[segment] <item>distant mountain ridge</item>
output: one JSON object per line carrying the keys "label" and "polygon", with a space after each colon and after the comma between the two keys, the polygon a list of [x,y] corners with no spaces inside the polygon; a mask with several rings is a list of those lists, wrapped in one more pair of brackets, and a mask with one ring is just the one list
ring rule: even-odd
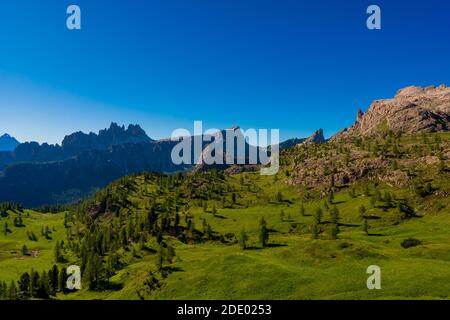
{"label": "distant mountain ridge", "polygon": [[[49,203],[59,203],[78,199],[86,195],[120,177],[145,171],[170,173],[189,170],[195,172],[212,169],[237,171],[244,170],[244,166],[196,164],[195,154],[192,158],[193,163],[176,165],[172,161],[171,155],[173,148],[180,142],[169,139],[154,141],[137,125],[130,125],[126,128],[113,123],[108,129],[100,130],[98,134],[77,132],[67,136],[60,145],[39,144],[35,142],[19,144],[13,151],[0,151],[0,201],[13,201],[20,202],[27,206],[37,206]],[[359,111],[354,125],[342,131],[331,138],[332,143],[343,139],[375,136],[385,134],[389,131],[410,134],[425,132],[450,131],[450,88],[443,85],[438,87],[410,87],[400,90],[394,98],[374,101],[366,112]],[[321,128],[308,138],[302,139],[290,139],[279,144],[280,150],[311,143],[318,144],[326,142]],[[212,151],[211,140],[206,139],[202,144],[202,157]],[[239,129],[237,126],[221,132],[224,136]],[[246,152],[259,148],[245,143]],[[228,156],[224,149],[223,159]],[[238,159],[235,151],[234,164]]]}
{"label": "distant mountain ridge", "polygon": [[286,140],[280,143],[279,146],[280,150],[286,149],[300,145],[306,143],[313,143],[320,144],[326,142],[324,135],[323,129],[319,128],[312,135],[307,138],[294,138]]}
{"label": "distant mountain ridge", "polygon": [[18,140],[8,134],[2,134],[4,135],[0,136],[0,151],[12,151],[20,144]]}
{"label": "distant mountain ridge", "polygon": [[[189,170],[200,171],[213,168],[220,169],[227,169],[231,165],[208,166],[196,164],[195,156],[191,150],[193,163],[176,165],[172,160],[172,149],[180,142],[167,139],[157,141],[148,137],[144,130],[137,125],[129,125],[127,129],[123,126],[112,123],[109,129],[100,130],[98,134],[78,132],[65,137],[61,145],[39,144],[35,142],[21,144],[12,152],[0,152],[0,201],[13,201],[22,203],[27,206],[33,207],[45,204],[70,202],[81,198],[123,176],[148,171],[170,173]],[[204,135],[202,145],[202,155],[209,150],[208,145],[214,140]],[[234,127],[223,131],[224,137],[231,131],[235,132],[240,127]],[[245,143],[246,154],[255,147]],[[238,163],[238,156],[235,151],[234,163]]]}
{"label": "distant mountain ridge", "polygon": [[85,151],[94,150],[106,150],[113,146],[124,144],[130,144],[153,141],[139,125],[129,125],[127,129],[123,126],[119,126],[113,122],[108,129],[100,130],[98,134],[92,133],[87,134],[82,132],[76,132],[65,137],[61,145],[51,145],[46,143],[40,144],[36,142],[28,142],[17,145],[13,151],[0,153],[0,171],[10,164],[21,162],[40,162],[61,161],[78,155]]}

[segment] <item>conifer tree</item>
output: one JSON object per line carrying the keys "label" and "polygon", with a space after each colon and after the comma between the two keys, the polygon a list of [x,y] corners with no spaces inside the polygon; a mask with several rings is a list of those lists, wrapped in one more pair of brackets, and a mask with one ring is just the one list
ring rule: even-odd
{"label": "conifer tree", "polygon": [[369,235],[369,229],[368,220],[369,219],[365,218],[364,217],[363,224],[362,228],[366,235]]}
{"label": "conifer tree", "polygon": [[322,218],[323,212],[321,208],[317,208],[315,212],[314,218],[314,222],[316,225],[320,225],[321,224],[321,220]]}
{"label": "conifer tree", "polygon": [[267,224],[263,216],[260,221],[259,234],[259,243],[262,248],[266,247],[269,239],[269,233],[267,228]]}
{"label": "conifer tree", "polygon": [[22,297],[25,298],[25,299],[29,297],[30,293],[31,278],[29,274],[29,273],[26,272],[22,274],[18,282],[19,287],[19,291]]}
{"label": "conifer tree", "polygon": [[300,216],[303,216],[301,217],[305,216],[305,209],[303,203],[301,203],[300,208]]}
{"label": "conifer tree", "polygon": [[240,233],[239,242],[241,250],[245,250],[247,247],[247,245],[248,237],[246,232],[243,228]]}
{"label": "conifer tree", "polygon": [[9,300],[17,300],[18,298],[17,292],[17,288],[15,282],[13,281],[12,280],[9,289],[9,297],[8,295]]}
{"label": "conifer tree", "polygon": [[29,255],[29,251],[26,245],[23,245],[22,249],[21,251],[23,256],[25,256]]}
{"label": "conifer tree", "polygon": [[318,239],[319,233],[319,224],[318,226],[317,221],[314,221],[314,222],[311,229],[311,238],[314,240]]}
{"label": "conifer tree", "polygon": [[8,235],[9,231],[8,223],[6,222],[4,222],[3,228],[3,232],[5,236]]}
{"label": "conifer tree", "polygon": [[366,213],[366,209],[364,205],[361,205],[359,209],[359,213],[362,218],[364,218]]}
{"label": "conifer tree", "polygon": [[340,216],[339,215],[339,211],[337,207],[335,206],[332,207],[330,214],[331,218],[330,237],[331,240],[336,240],[340,232],[339,225]]}
{"label": "conifer tree", "polygon": [[59,271],[57,266],[55,265],[54,264],[51,270],[49,270],[49,280],[50,294],[54,296],[55,296],[59,286]]}
{"label": "conifer tree", "polygon": [[58,287],[59,291],[64,292],[66,291],[67,287],[67,272],[66,268],[63,267],[59,273],[58,280]]}

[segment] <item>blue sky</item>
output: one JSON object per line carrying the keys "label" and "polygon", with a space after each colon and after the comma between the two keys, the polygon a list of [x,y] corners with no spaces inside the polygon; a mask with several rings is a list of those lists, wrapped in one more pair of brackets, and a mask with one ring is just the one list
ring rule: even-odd
{"label": "blue sky", "polygon": [[[450,84],[450,3],[442,0],[412,1],[378,1],[348,0],[344,1],[258,0],[115,0],[73,0],[69,2],[61,0],[11,0],[0,3],[0,133],[8,132],[22,141],[60,142],[65,135],[74,131],[97,131],[113,121],[123,124],[139,123],[153,139],[168,137],[174,129],[182,127],[193,130],[193,120],[202,120],[206,128],[225,128],[237,124],[244,128],[280,128],[282,138],[306,136],[321,126],[328,136],[353,123],[358,108],[365,110],[373,99],[392,97],[399,88],[412,85]],[[82,11],[82,31],[68,31],[66,27],[66,9],[69,4],[78,4]],[[366,8],[372,3],[382,8],[382,31],[371,31],[366,28]]]}

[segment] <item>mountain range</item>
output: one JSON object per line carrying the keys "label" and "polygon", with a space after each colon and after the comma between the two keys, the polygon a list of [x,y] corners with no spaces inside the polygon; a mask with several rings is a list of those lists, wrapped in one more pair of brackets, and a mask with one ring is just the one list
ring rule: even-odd
{"label": "mountain range", "polygon": [[[169,173],[190,170],[195,172],[207,170],[211,168],[222,169],[234,168],[230,172],[242,171],[243,166],[192,164],[175,165],[171,159],[172,148],[179,142],[168,139],[160,140],[152,140],[139,125],[120,126],[113,122],[108,129],[100,130],[98,134],[77,132],[66,136],[60,145],[39,144],[35,142],[19,143],[14,150],[0,151],[0,201],[12,201],[19,202],[27,206],[39,206],[44,204],[63,203],[77,200],[105,186],[112,181],[120,177],[145,171]],[[425,132],[448,131],[450,123],[450,88],[443,85],[438,87],[410,87],[400,90],[394,98],[375,101],[366,112],[359,111],[354,125],[340,132],[330,139],[330,142],[367,136],[385,135],[389,132],[410,133]],[[280,151],[310,143],[324,143],[323,129],[319,129],[308,138],[295,138],[279,143]],[[305,169],[300,168],[292,180],[302,182],[321,179],[319,174],[307,179]],[[239,127],[234,127],[221,132],[224,137],[231,133],[235,134]],[[357,174],[353,171],[341,176],[342,180],[350,180]],[[202,142],[203,153],[209,152],[209,142]],[[247,155],[250,149],[255,147],[246,143],[245,147]],[[247,159],[240,159],[243,163],[247,164]],[[215,141],[210,137],[205,141]],[[228,156],[224,152],[223,159]]]}
{"label": "mountain range", "polygon": [[[447,123],[449,113],[450,89],[442,87],[411,87],[400,90],[394,98],[375,101],[365,112],[358,110],[354,124],[326,141],[320,128],[308,138],[295,138],[280,143],[279,171],[271,177],[254,172],[261,165],[209,165],[205,163],[175,166],[170,158],[177,141],[151,139],[136,125],[133,130],[114,124],[96,134],[77,133],[71,143],[52,147],[56,152],[47,155],[60,160],[16,162],[16,151],[3,153],[14,160],[5,166],[0,178],[0,196],[34,206],[44,203],[65,203],[83,198],[70,205],[55,205],[29,209],[15,203],[0,203],[1,242],[3,253],[0,263],[0,299],[93,299],[129,300],[182,299],[345,299],[449,299],[450,283],[449,241],[450,223],[450,134]],[[81,265],[83,288],[75,292],[52,286],[65,280],[67,265]],[[367,265],[383,267],[383,290],[366,290]],[[194,160],[212,153],[212,141],[221,136],[217,133],[207,136]],[[220,132],[222,136],[239,135],[238,126]],[[43,159],[48,146],[38,145],[36,153]],[[256,146],[245,144],[247,150],[260,151]],[[35,265],[45,268],[40,278]],[[231,154],[226,150],[219,157],[227,158]],[[31,284],[30,279],[38,279],[40,285]],[[179,174],[161,174],[186,170]],[[273,144],[262,151],[273,150]]]}
{"label": "mountain range", "polygon": [[[45,204],[64,203],[78,200],[113,181],[123,176],[146,171],[170,173],[192,169],[197,172],[213,168],[220,169],[226,169],[231,165],[207,165],[200,160],[198,165],[192,150],[191,159],[195,160],[192,164],[174,164],[171,158],[172,149],[180,141],[173,141],[169,139],[157,140],[151,139],[139,125],[130,125],[126,128],[113,122],[108,129],[101,130],[98,134],[77,132],[65,137],[61,145],[39,144],[35,142],[20,143],[13,151],[0,152],[0,201],[14,201],[33,207]],[[225,141],[227,134],[243,135],[239,127],[234,127],[221,132]],[[202,146],[202,160],[205,152],[209,150],[208,145],[215,139],[204,135]],[[248,163],[248,158],[237,160],[238,155],[235,148],[234,163]],[[257,148],[245,143],[246,156],[251,148]],[[291,147],[292,141],[287,141],[281,148]],[[309,139],[294,139],[295,142],[303,142]]]}

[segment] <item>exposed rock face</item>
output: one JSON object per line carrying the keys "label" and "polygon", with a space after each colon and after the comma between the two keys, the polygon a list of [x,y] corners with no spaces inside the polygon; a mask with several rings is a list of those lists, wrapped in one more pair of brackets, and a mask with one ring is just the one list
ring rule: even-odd
{"label": "exposed rock face", "polygon": [[324,129],[318,129],[308,138],[303,142],[306,143],[311,143],[320,144],[325,142],[326,141],[324,137],[323,130]]}
{"label": "exposed rock face", "polygon": [[356,122],[353,126],[337,134],[333,139],[344,138],[358,136],[373,136],[387,131],[398,132],[409,134],[421,132],[427,132],[448,131],[450,127],[450,88],[443,85],[437,87],[432,86],[424,88],[413,86],[399,90],[394,98],[374,101],[367,112],[358,111]]}
{"label": "exposed rock face", "polygon": [[0,137],[0,151],[12,151],[16,148],[19,143],[13,136],[12,138],[9,134],[5,134],[1,136]]}
{"label": "exposed rock face", "polygon": [[151,141],[143,129],[138,125],[129,125],[127,129],[123,126],[119,126],[115,123],[111,123],[110,128],[99,131],[98,135],[93,133],[87,134],[81,132],[77,132],[65,137],[62,143],[62,149],[65,154],[75,155],[87,150],[103,150],[112,146],[131,143],[138,143]]}
{"label": "exposed rock face", "polygon": [[[195,172],[204,171],[210,169],[215,169],[224,170],[229,168],[235,164],[242,165],[254,165],[260,163],[259,154],[260,148],[252,145],[248,143],[240,127],[234,126],[228,129],[223,130],[212,136],[207,135],[203,136],[202,150],[200,157],[196,159],[196,165],[193,170]],[[215,151],[217,151],[215,143],[222,145],[222,155],[218,155],[216,156]],[[222,159],[222,164],[215,163],[211,164],[206,164],[216,159]],[[228,145],[228,139],[226,138],[233,139],[233,145]],[[253,155],[257,158],[253,159],[249,155]]]}
{"label": "exposed rock face", "polygon": [[[263,154],[270,155],[270,148],[273,148],[273,145],[268,148],[254,146],[246,142],[246,140],[239,127],[236,126],[221,132],[224,143],[223,164],[206,165],[205,163],[201,163],[195,166],[194,172],[202,171],[213,168],[224,170],[229,173],[235,173],[245,171],[253,171],[260,167],[263,162],[260,158],[260,153]],[[309,138],[293,138],[280,143],[278,146],[280,151],[306,143],[311,143],[320,144],[326,141],[324,137],[322,129],[318,129]],[[231,159],[229,154],[227,154],[226,141],[226,137],[231,134],[235,135],[239,141],[243,141],[245,153],[242,157],[238,157],[237,146],[234,147],[234,158]],[[203,151],[200,159],[205,159],[205,155],[211,154],[211,145],[207,143],[203,145]],[[251,161],[249,155],[252,154],[256,155],[256,163]],[[227,164],[227,159],[233,160],[232,161],[233,165]]]}

